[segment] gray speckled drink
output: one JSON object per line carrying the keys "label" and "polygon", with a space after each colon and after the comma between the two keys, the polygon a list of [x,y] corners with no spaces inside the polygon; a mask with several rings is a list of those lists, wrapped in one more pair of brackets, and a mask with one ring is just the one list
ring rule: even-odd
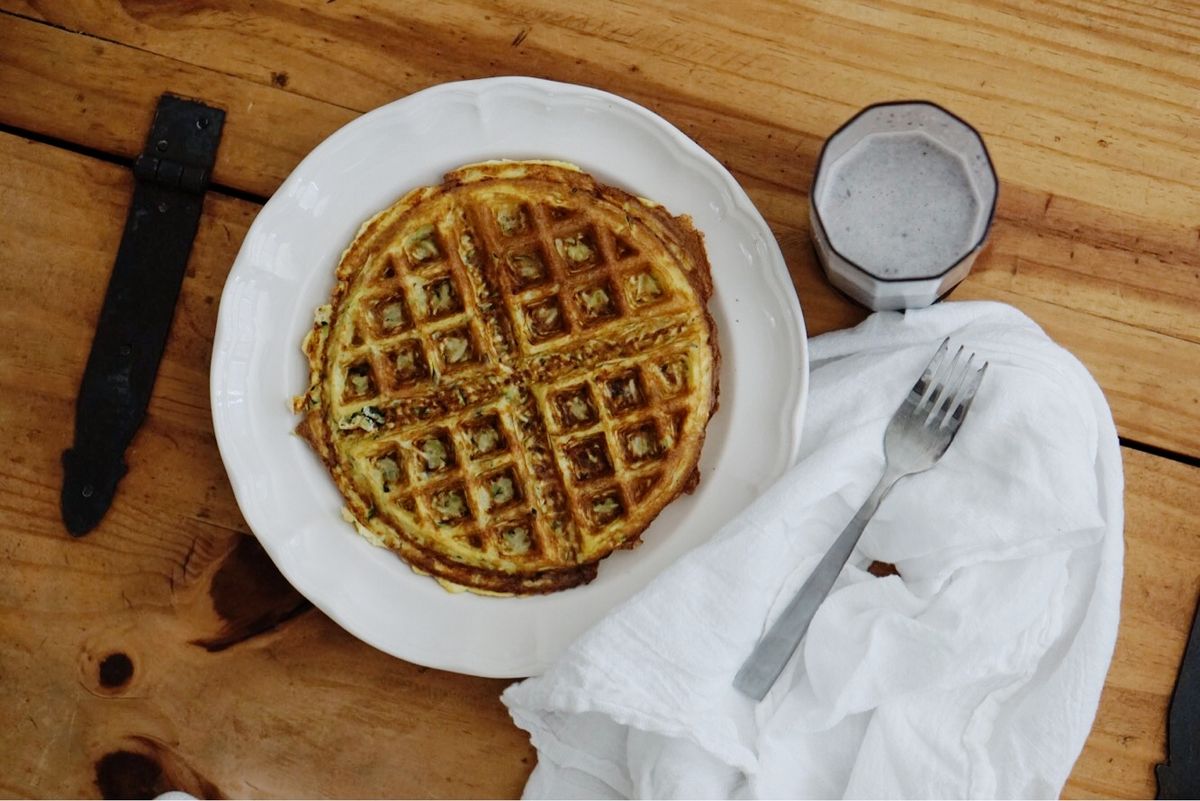
{"label": "gray speckled drink", "polygon": [[962,159],[928,136],[914,131],[876,133],[863,139],[833,165],[820,200],[822,215],[830,222],[827,233],[832,246],[845,257],[876,275],[891,278],[913,278],[933,276],[947,269],[971,249],[977,240],[978,202]]}

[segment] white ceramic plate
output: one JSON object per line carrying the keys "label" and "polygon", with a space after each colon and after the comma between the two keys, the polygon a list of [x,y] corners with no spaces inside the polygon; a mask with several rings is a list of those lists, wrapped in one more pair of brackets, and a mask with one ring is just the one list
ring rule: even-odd
{"label": "white ceramic plate", "polygon": [[[217,439],[237,500],[248,523],[285,577],[326,614],[359,638],[395,656],[424,665],[483,676],[516,677],[540,673],[574,638],[692,547],[706,540],[794,461],[807,391],[806,335],[799,305],[775,238],[744,192],[717,161],[663,118],[627,100],[594,89],[527,78],[497,78],[440,85],[379,108],[340,129],[305,158],[256,217],[230,273],[221,301],[211,369],[212,408]],[[592,584],[539,598],[492,598],[448,593],[432,580],[415,574],[394,554],[370,545],[340,518],[341,497],[314,453],[294,434],[290,398],[304,389],[307,373],[299,348],[314,308],[328,299],[337,260],[363,221],[413,187],[439,183],[444,171],[488,158],[536,158],[569,160],[600,179],[662,203],[675,214],[688,213],[705,236],[716,288],[712,304],[722,355],[719,410],[711,421],[701,460],[702,480],[696,493],[672,503],[645,533],[642,547],[607,558]]]}

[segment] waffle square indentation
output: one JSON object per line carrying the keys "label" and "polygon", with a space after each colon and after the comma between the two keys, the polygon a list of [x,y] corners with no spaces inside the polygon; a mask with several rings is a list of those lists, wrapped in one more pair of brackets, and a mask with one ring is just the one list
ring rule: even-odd
{"label": "waffle square indentation", "polygon": [[492,208],[497,227],[502,235],[509,237],[521,235],[530,230],[530,215],[527,205],[520,203],[501,203]]}
{"label": "waffle square indentation", "polygon": [[505,263],[513,284],[517,290],[524,290],[545,283],[549,275],[544,254],[538,246],[530,249],[518,250],[509,253],[505,258]]}
{"label": "waffle square indentation", "polygon": [[438,430],[419,439],[414,443],[417,453],[417,463],[424,474],[431,475],[447,472],[455,466],[457,462],[453,445],[449,434],[444,430]]}
{"label": "waffle square indentation", "polygon": [[594,231],[588,228],[560,236],[554,238],[554,245],[556,250],[569,272],[575,273],[590,269],[600,262],[601,256]]}
{"label": "waffle square indentation", "polygon": [[618,414],[644,407],[646,395],[638,370],[633,369],[614,376],[604,381],[604,392],[609,409]]}
{"label": "waffle square indentation", "polygon": [[458,369],[479,361],[479,356],[470,329],[465,327],[435,333],[433,339],[438,349],[444,369],[451,371]]}
{"label": "waffle square indentation", "polygon": [[483,489],[486,493],[487,503],[486,507],[489,511],[494,512],[504,509],[520,502],[523,497],[520,483],[512,468],[506,468],[486,476],[483,480]]}
{"label": "waffle square indentation", "polygon": [[654,272],[647,270],[642,270],[627,276],[624,281],[625,293],[630,307],[637,308],[648,306],[661,301],[666,297],[662,282]]}
{"label": "waffle square indentation", "polygon": [[587,482],[612,475],[614,471],[603,434],[599,434],[586,438],[567,448],[567,454],[571,470],[572,478],[577,482]]}
{"label": "waffle square indentation", "polygon": [[633,465],[638,465],[659,458],[663,452],[663,443],[654,421],[649,420],[621,431],[620,438],[623,453],[627,462]]}
{"label": "waffle square indentation", "polygon": [[402,249],[412,265],[421,265],[439,260],[445,251],[435,227],[431,224],[426,224],[418,227],[406,235],[403,240]]}
{"label": "waffle square indentation", "polygon": [[489,414],[478,418],[464,425],[463,429],[470,444],[470,459],[482,459],[504,452],[509,448],[503,427],[497,415]]}
{"label": "waffle square indentation", "polygon": [[596,526],[605,526],[617,520],[625,515],[625,506],[617,490],[609,490],[592,497],[586,503],[585,509],[588,516]]}
{"label": "waffle square indentation", "polygon": [[448,525],[461,522],[471,517],[472,512],[462,485],[455,485],[433,493],[430,499],[430,507],[433,513],[435,521],[440,525]]}
{"label": "waffle square indentation", "polygon": [[410,384],[429,377],[429,370],[420,341],[410,339],[399,344],[387,353],[387,358],[394,369],[395,383],[399,385]]}
{"label": "waffle square indentation", "polygon": [[566,321],[560,304],[556,296],[552,296],[537,303],[531,304],[524,307],[525,316],[528,321],[530,337],[533,342],[540,342],[563,334],[566,330]]}
{"label": "waffle square indentation", "polygon": [[582,317],[588,325],[597,323],[617,316],[619,311],[615,298],[615,291],[611,283],[606,280],[586,287],[575,292],[575,299]]}
{"label": "waffle square indentation", "polygon": [[344,395],[347,400],[359,400],[376,396],[378,391],[371,365],[368,361],[363,360],[353,364],[347,369]]}
{"label": "waffle square indentation", "polygon": [[552,398],[552,404],[561,427],[568,430],[588,427],[598,420],[596,405],[589,386],[585,383],[556,393]]}

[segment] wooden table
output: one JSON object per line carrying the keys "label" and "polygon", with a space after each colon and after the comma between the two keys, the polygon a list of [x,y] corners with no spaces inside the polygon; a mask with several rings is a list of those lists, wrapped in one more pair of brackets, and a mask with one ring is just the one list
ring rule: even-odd
{"label": "wooden table", "polygon": [[[991,243],[954,299],[990,298],[1020,307],[1087,364],[1107,394],[1124,444],[1128,554],[1120,636],[1096,724],[1065,791],[1071,797],[1152,795],[1152,765],[1163,758],[1165,711],[1200,585],[1200,169],[1200,9],[1190,1],[908,2],[707,3],[449,2],[142,2],[0,0],[0,331],[0,720],[0,795],[142,795],[174,786],[209,796],[514,796],[536,757],[496,698],[505,683],[442,673],[394,660],[356,641],[315,610],[275,572],[238,513],[213,439],[208,402],[208,366],[220,290],[249,223],[296,162],[333,130],[366,110],[439,82],[490,75],[526,74],[594,85],[626,96],[664,115],[730,167],[769,221],[783,249],[812,334],[852,325],[866,314],[827,285],[809,248],[806,193],[820,142],[859,107],[881,99],[929,97],[972,121],[987,138],[1003,187]],[[127,456],[131,469],[104,524],[83,541],[69,540],[59,519],[60,453],[72,441],[73,404],[131,193],[131,159],[140,151],[156,100],[164,90],[201,98],[228,109],[227,129],[148,418]]]}

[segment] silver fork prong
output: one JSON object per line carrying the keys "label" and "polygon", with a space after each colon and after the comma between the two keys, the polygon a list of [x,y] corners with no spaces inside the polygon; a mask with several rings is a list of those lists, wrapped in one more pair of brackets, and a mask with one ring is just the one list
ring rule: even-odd
{"label": "silver fork prong", "polygon": [[989,363],[985,362],[982,367],[969,377],[949,421],[952,433],[961,425],[967,414],[981,384]]}
{"label": "silver fork prong", "polygon": [[949,336],[943,341],[923,372],[910,391],[907,400],[915,406],[919,406],[926,396],[934,376],[941,365],[949,346]]}
{"label": "silver fork prong", "polygon": [[971,354],[967,354],[967,359],[963,360],[964,347],[960,346],[950,367],[945,378],[940,385],[936,400],[932,402],[925,420],[926,425],[936,428],[942,420],[959,382],[964,374],[964,362],[969,360]]}
{"label": "silver fork prong", "polygon": [[967,385],[974,357],[972,352],[965,361],[959,365],[948,384],[943,400],[932,419],[932,425],[936,428],[940,429],[944,427],[952,412],[961,401],[963,389]]}
{"label": "silver fork prong", "polygon": [[[963,352],[963,346],[960,346],[950,361],[939,369],[933,382],[933,387],[927,398],[928,406],[925,422],[927,424],[939,407],[940,402],[946,397],[949,382],[953,377],[959,365]],[[925,404],[924,401],[917,409],[924,410]]]}
{"label": "silver fork prong", "polygon": [[915,411],[919,414],[925,413],[928,408],[934,408],[944,388],[945,380],[953,369],[954,365],[962,350],[961,346],[951,359],[940,359],[936,368],[933,372],[923,395],[922,400],[918,403]]}

